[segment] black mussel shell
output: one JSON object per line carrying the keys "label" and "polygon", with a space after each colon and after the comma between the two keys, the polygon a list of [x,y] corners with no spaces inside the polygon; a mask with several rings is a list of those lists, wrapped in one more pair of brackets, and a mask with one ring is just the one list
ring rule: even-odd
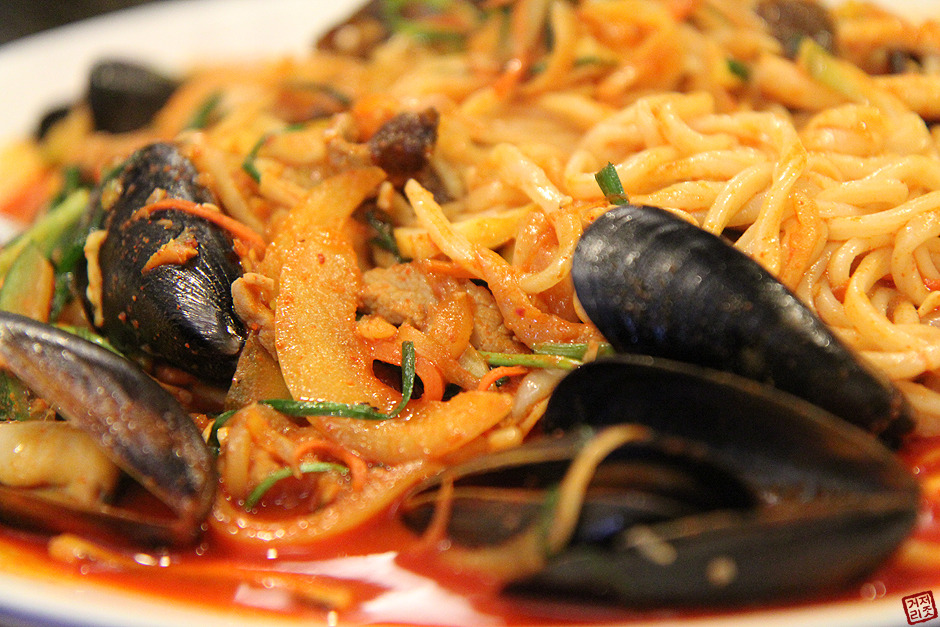
{"label": "black mussel shell", "polygon": [[[554,392],[543,419],[546,434],[512,450],[477,458],[427,481],[405,499],[399,514],[417,532],[430,526],[434,509],[446,503],[448,518],[441,558],[451,567],[506,573],[506,564],[536,564],[511,570],[505,585],[512,592],[543,597],[599,598],[635,607],[720,606],[798,599],[841,591],[859,583],[892,554],[914,527],[920,501],[918,483],[890,451],[872,435],[788,393],[732,374],[647,356],[621,355],[582,366],[564,378]],[[641,437],[619,441],[598,453],[597,444],[618,430],[640,428]],[[576,523],[560,545],[555,544],[556,526],[576,506]],[[595,461],[583,492],[571,492],[571,477],[584,476],[584,459]]]}
{"label": "black mussel shell", "polygon": [[120,133],[139,129],[149,124],[157,113],[166,103],[178,87],[177,82],[143,65],[121,60],[104,60],[96,63],[91,69],[87,96],[95,129],[114,133]]}
{"label": "black mussel shell", "polygon": [[[223,229],[204,219],[176,209],[159,210],[140,216],[137,211],[152,201],[154,194],[201,203],[213,202],[212,194],[198,183],[195,167],[172,145],[159,143],[141,149],[128,160],[112,182],[105,182],[93,197],[92,221],[98,221],[107,234],[96,256],[102,277],[102,323],[99,330],[120,349],[131,353],[144,352],[210,382],[222,384],[230,382],[247,332],[233,310],[231,285],[241,274],[241,267],[230,237]],[[184,263],[166,263],[144,271],[144,266],[161,247],[177,237],[194,241],[199,254]],[[108,190],[117,190],[118,197],[103,208],[102,199],[107,198]],[[83,295],[87,286],[87,273],[78,273],[77,279]],[[89,317],[94,320],[94,307],[86,301]]]}
{"label": "black mussel shell", "polygon": [[150,544],[191,544],[200,534],[202,525],[213,504],[217,480],[215,460],[195,423],[174,397],[135,364],[112,351],[54,327],[14,314],[0,311],[0,353],[4,367],[65,416],[69,422],[93,438],[112,461],[167,506],[168,510],[131,511],[112,504],[88,507],[7,486],[0,486],[0,517],[17,524],[60,532],[83,533],[94,537],[110,533]]}
{"label": "black mussel shell", "polygon": [[886,379],[863,365],[856,356],[791,292],[760,265],[722,239],[704,231],[659,208],[627,204],[610,209],[585,231],[576,249],[571,272],[577,296],[590,319],[617,351],[653,355],[729,371],[773,385],[799,396],[896,444],[913,426],[910,409],[900,392]]}

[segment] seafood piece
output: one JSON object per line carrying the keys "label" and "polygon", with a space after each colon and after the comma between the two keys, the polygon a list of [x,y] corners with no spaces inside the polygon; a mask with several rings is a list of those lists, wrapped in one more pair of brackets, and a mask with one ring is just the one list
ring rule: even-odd
{"label": "seafood piece", "polygon": [[914,527],[919,503],[918,484],[887,447],[869,434],[792,395],[739,376],[647,356],[621,355],[582,366],[568,375],[555,390],[544,417],[546,435],[519,448],[476,459],[439,475],[407,497],[401,511],[406,524],[444,541],[439,558],[451,567],[481,571],[502,578],[509,590],[541,595],[599,597],[635,606],[715,605],[789,599],[842,590],[860,581],[890,555]]}
{"label": "seafood piece", "polygon": [[60,497],[52,499],[9,486],[0,488],[0,515],[8,521],[55,530],[99,534],[101,529],[151,544],[180,544],[194,541],[213,503],[216,480],[215,460],[190,416],[170,394],[131,362],[111,351],[55,328],[14,314],[0,312],[0,360],[5,368],[58,410],[74,427],[89,435],[115,464],[168,507],[172,515],[163,516],[129,511],[105,504],[91,506]]}
{"label": "seafood piece", "polygon": [[121,60],[103,60],[95,63],[89,75],[87,98],[96,129],[114,133],[131,131],[148,125],[178,87],[177,82],[141,65]]}
{"label": "seafood piece", "polygon": [[654,355],[732,372],[770,384],[799,396],[894,443],[914,426],[906,401],[890,382],[862,365],[853,354],[798,298],[757,263],[721,239],[658,208],[629,205],[618,206],[603,215],[583,234],[575,253],[571,272],[577,296],[586,314],[617,351]]}
{"label": "seafood piece", "polygon": [[[213,202],[212,194],[198,183],[195,167],[172,145],[158,142],[136,152],[113,179],[104,182],[93,197],[91,219],[103,229],[104,237],[98,246],[86,244],[87,269],[76,273],[78,291],[84,296],[89,319],[116,347],[129,353],[144,352],[213,383],[229,384],[247,332],[233,310],[231,285],[241,274],[241,266],[228,232],[204,218],[173,207],[173,199],[196,204]],[[94,242],[97,234],[91,233],[88,242]]]}

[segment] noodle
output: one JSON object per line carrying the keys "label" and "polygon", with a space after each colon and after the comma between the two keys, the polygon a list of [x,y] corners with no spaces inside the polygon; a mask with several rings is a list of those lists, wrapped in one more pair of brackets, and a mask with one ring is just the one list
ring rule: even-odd
{"label": "noodle", "polygon": [[[218,436],[221,486],[210,524],[214,533],[249,546],[308,544],[349,531],[387,510],[408,487],[454,461],[517,446],[536,425],[560,372],[519,362],[490,368],[489,356],[538,353],[543,344],[585,344],[591,360],[603,339],[576,303],[569,270],[581,234],[608,206],[594,174],[611,162],[630,202],[657,206],[730,241],[783,282],[864,359],[891,378],[912,403],[917,438],[940,436],[940,132],[929,126],[940,119],[940,25],[914,25],[857,2],[831,11],[840,43],[833,54],[806,40],[791,57],[746,0],[536,0],[459,2],[402,10],[386,24],[368,10],[327,35],[307,57],[192,73],[146,129],[115,135],[89,129],[87,105],[77,104],[28,157],[37,175],[0,188],[0,208],[14,207],[23,187],[74,166],[95,183],[135,149],[156,139],[175,142],[190,159],[224,213],[212,218],[236,235],[244,274],[232,287],[236,312],[250,335],[223,406],[236,413],[210,430]],[[288,395],[296,401],[370,406],[385,416],[404,396],[405,342],[414,347],[418,387],[402,413],[382,422],[329,414],[289,419],[259,401]],[[907,563],[937,567],[940,549],[923,538],[904,549]],[[286,468],[292,477],[244,509],[246,500],[269,476]],[[148,211],[189,206],[189,212],[215,212],[206,204],[152,197]],[[77,306],[63,309],[60,320],[88,326]],[[568,535],[576,513],[568,512],[553,534]],[[908,62],[907,70],[889,75],[894,54]],[[303,464],[321,462],[325,471],[302,473]],[[192,414],[212,413],[194,401]]]}

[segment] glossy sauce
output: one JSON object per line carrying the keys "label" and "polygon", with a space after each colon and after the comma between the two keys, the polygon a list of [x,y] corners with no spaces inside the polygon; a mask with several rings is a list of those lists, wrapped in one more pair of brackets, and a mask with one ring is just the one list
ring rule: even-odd
{"label": "glossy sauce", "polygon": [[[407,623],[418,618],[424,623],[448,625],[518,625],[606,623],[625,623],[710,614],[673,611],[638,612],[611,606],[520,598],[501,595],[495,582],[440,569],[427,559],[427,548],[389,512],[359,530],[316,545],[275,552],[239,545],[210,531],[198,547],[170,553],[148,553],[108,548],[121,556],[124,566],[103,560],[81,560],[71,565],[49,557],[47,537],[10,529],[0,530],[0,569],[45,580],[95,582],[172,603],[243,617],[283,617],[316,623]],[[872,600],[940,587],[940,570],[937,559],[914,565],[903,549],[894,561],[844,595],[815,600],[810,604]],[[940,438],[909,445],[902,455],[926,488],[922,518],[912,540],[930,543],[940,554],[940,500],[935,486],[940,480]],[[341,609],[324,608],[303,593],[305,583],[350,597]],[[276,583],[300,584],[293,592]],[[739,611],[771,610],[765,606]]]}

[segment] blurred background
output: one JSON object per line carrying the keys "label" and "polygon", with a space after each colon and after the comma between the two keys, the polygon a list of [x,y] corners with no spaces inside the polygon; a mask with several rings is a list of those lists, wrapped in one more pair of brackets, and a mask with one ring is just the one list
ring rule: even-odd
{"label": "blurred background", "polygon": [[171,0],[0,0],[0,44],[34,33],[88,17],[154,1],[173,1]]}

